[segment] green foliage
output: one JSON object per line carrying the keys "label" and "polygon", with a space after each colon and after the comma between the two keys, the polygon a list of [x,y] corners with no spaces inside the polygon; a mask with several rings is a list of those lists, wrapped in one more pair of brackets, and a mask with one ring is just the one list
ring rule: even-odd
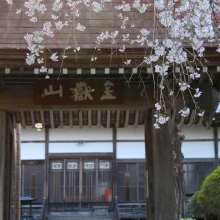
{"label": "green foliage", "polygon": [[193,216],[197,217],[195,216],[199,216],[204,213],[204,212],[201,206],[198,202],[197,197],[200,192],[201,191],[198,191],[194,193],[190,200],[190,205],[189,203],[190,207],[190,211],[193,215]]}
{"label": "green foliage", "polygon": [[190,218],[182,218],[179,220],[194,220],[196,219]]}
{"label": "green foliage", "polygon": [[220,166],[216,169],[203,181],[200,192],[197,196],[197,199],[203,210],[207,213],[212,214],[216,216],[220,215]]}

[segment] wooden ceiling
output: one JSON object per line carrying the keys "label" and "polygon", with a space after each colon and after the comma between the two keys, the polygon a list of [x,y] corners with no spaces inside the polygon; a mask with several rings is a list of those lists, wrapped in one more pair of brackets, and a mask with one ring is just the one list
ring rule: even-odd
{"label": "wooden ceiling", "polygon": [[51,111],[20,111],[14,112],[14,118],[16,123],[20,123],[25,128],[30,127],[35,128],[35,123],[42,123],[43,128],[47,127],[48,128],[62,128],[66,126],[70,128],[76,127],[80,128],[84,127],[88,127],[90,128],[94,126],[97,127],[113,128],[114,127],[118,128],[121,127],[133,126],[135,128],[139,126],[144,124],[144,111],[134,110],[85,110],[81,111],[77,110],[65,111],[55,111],[49,110]]}
{"label": "wooden ceiling", "polygon": [[[85,110],[62,110],[58,111],[54,110],[29,111],[16,111],[12,112],[12,120],[14,124],[19,123],[21,124],[23,128],[31,128],[36,129],[35,124],[38,123],[42,123],[42,128],[60,128],[67,127],[71,128],[75,127],[80,128],[86,127],[90,128],[94,127],[103,128],[121,128],[129,126],[136,128],[139,126],[143,126],[145,122],[146,111],[140,110],[120,110],[116,108],[112,110]],[[209,128],[212,126],[220,126],[220,115],[212,111],[206,111],[204,116],[200,117],[196,115],[194,109],[187,118],[181,118],[177,111],[172,111],[172,116],[170,120],[174,123],[180,124],[181,127],[184,124],[190,127],[194,127],[203,126]]]}

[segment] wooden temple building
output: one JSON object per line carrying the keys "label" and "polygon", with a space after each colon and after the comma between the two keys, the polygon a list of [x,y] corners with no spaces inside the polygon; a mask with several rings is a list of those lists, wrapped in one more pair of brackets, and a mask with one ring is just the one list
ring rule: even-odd
{"label": "wooden temple building", "polygon": [[[4,2],[0,8],[0,156],[0,220],[19,220],[21,215],[20,198],[25,191],[36,200],[34,204],[43,205],[45,214],[54,213],[93,211],[107,207],[114,215],[116,219],[123,216],[117,216],[119,205],[132,204],[142,208],[142,215],[131,216],[130,219],[166,220],[176,220],[185,213],[185,195],[194,193],[208,174],[219,165],[220,152],[220,113],[216,111],[220,101],[220,54],[215,52],[217,48],[207,47],[205,55],[208,62],[206,68],[193,63],[195,67],[200,67],[201,78],[192,82],[203,91],[204,95],[198,102],[205,112],[202,117],[198,117],[194,108],[187,117],[181,117],[178,111],[184,107],[182,97],[176,97],[175,106],[169,105],[166,110],[170,120],[159,129],[154,128],[155,97],[154,90],[155,82],[152,76],[152,67],[145,64],[137,66],[143,62],[144,47],[127,47],[125,56],[112,47],[109,39],[100,46],[100,50],[93,50],[96,46],[94,40],[103,27],[107,30],[120,28],[120,19],[113,24],[111,11],[106,11],[105,15],[99,16],[92,12],[80,11],[88,17],[91,27],[82,32],[76,32],[74,38],[81,47],[80,51],[65,50],[67,57],[61,61],[53,62],[50,58],[52,50],[63,55],[70,28],[66,27],[62,33],[58,32],[53,38],[44,40],[48,49],[43,54],[48,73],[41,72],[41,65],[37,63],[30,65],[26,64],[27,46],[23,36],[41,26],[34,27],[23,11],[16,13],[17,8]],[[147,18],[135,18],[136,27],[140,27]],[[186,92],[185,101],[188,107],[192,107],[189,95]],[[40,19],[45,20],[49,17],[48,12]],[[122,45],[123,39],[118,39],[118,46]],[[173,85],[174,79],[170,78],[168,82]],[[125,64],[125,60],[131,60],[130,64]],[[137,33],[132,29],[132,35]]]}

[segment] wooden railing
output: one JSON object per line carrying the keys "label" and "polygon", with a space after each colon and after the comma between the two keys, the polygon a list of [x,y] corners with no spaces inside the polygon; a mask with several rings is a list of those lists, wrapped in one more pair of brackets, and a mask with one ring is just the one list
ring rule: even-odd
{"label": "wooden railing", "polygon": [[43,201],[43,203],[40,216],[40,220],[46,220],[46,198],[44,198]]}
{"label": "wooden railing", "polygon": [[116,218],[118,220],[120,220],[121,216],[118,203],[118,198],[119,197],[115,196],[115,204]]}

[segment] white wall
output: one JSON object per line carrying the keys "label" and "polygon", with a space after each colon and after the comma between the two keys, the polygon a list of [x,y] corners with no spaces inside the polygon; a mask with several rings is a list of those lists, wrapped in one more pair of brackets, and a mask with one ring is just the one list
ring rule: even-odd
{"label": "white wall", "polygon": [[144,159],[145,157],[145,143],[143,142],[118,142],[117,145],[117,159]]}
{"label": "white wall", "polygon": [[[112,136],[112,129],[100,128],[95,127],[89,128],[75,128],[63,127],[65,128],[51,129],[49,131],[49,141],[76,141],[80,140],[83,144],[81,145],[77,143],[49,143],[49,153],[105,153],[113,151]],[[117,158],[145,158],[144,142],[140,142],[136,143],[132,142],[118,142],[117,145],[118,148],[117,153]],[[45,143],[33,143],[22,143],[22,160],[31,159],[44,159],[45,155],[44,148]],[[118,128],[117,135],[118,140],[144,140],[144,127],[142,126],[135,128],[132,126],[128,126],[127,128],[119,129]],[[37,140],[44,141],[45,135],[44,129],[38,133],[35,129],[22,129],[22,141],[33,141]],[[89,141],[96,140],[100,141],[107,140],[111,142],[82,142],[86,140]]]}
{"label": "white wall", "polygon": [[181,134],[184,134],[185,135],[185,139],[187,140],[192,139],[213,139],[214,137],[213,128],[208,129],[205,127],[201,126],[201,127],[199,126],[189,127],[186,125],[185,124],[182,128],[182,130]]}
{"label": "white wall", "polygon": [[133,127],[135,126],[129,126],[125,128],[118,128],[117,131],[117,140],[143,140],[145,139],[144,134],[144,126],[139,126],[136,128]]}
{"label": "white wall", "polygon": [[43,143],[21,143],[21,160],[44,160],[45,158],[45,144]]}
{"label": "white wall", "polygon": [[50,143],[49,146],[49,153],[94,153],[94,152],[98,153],[111,152],[113,151],[112,144],[111,142],[107,143],[84,143],[80,145],[77,143]]}
{"label": "white wall", "polygon": [[214,158],[214,144],[215,143],[206,141],[204,142],[183,142],[182,145],[182,152],[184,156],[184,158]]}
{"label": "white wall", "polygon": [[[49,129],[49,136],[51,141],[71,141],[75,141],[79,140],[83,142],[83,140],[107,140],[111,142],[82,143],[84,144],[80,145],[77,143],[49,143],[49,153],[81,153],[98,152],[102,153],[107,152],[112,152],[112,129],[91,127],[93,128],[81,128],[83,129],[75,128],[71,129],[68,127],[61,129]],[[183,141],[182,146],[182,151],[185,158],[214,158],[214,142],[212,141],[213,137],[213,129],[207,129],[204,127],[196,127],[192,128],[184,125],[181,133],[185,135],[185,140],[200,139],[210,139],[209,141],[203,141],[195,142]],[[21,141],[30,141],[30,143],[21,143],[21,160],[36,159],[44,159],[45,155],[44,148],[45,143],[31,143],[31,141],[45,141],[45,132],[43,128],[39,133],[36,129],[28,128],[30,129],[22,129],[21,134]],[[117,158],[121,159],[124,158],[145,158],[145,151],[144,142],[117,142]],[[117,129],[117,140],[144,140],[144,126],[139,126],[137,129],[132,126],[128,126],[127,128],[123,128]],[[220,159],[220,141],[219,144],[219,157]],[[220,133],[218,128],[219,137],[220,139]]]}
{"label": "white wall", "polygon": [[23,129],[22,127],[21,132],[21,141],[44,141],[45,139],[45,131],[43,128],[41,131],[37,131],[36,129],[31,128],[27,128]]}
{"label": "white wall", "polygon": [[[185,140],[190,140],[182,143],[182,151],[184,155],[185,158],[214,158],[214,132],[213,128],[208,129],[204,126],[200,127],[189,127],[185,125],[182,129],[182,133],[180,133],[185,135]],[[220,142],[218,142],[218,156],[220,159]],[[200,139],[201,141],[193,142],[189,142],[193,139],[196,140]],[[220,130],[218,127],[218,138],[220,138]],[[206,140],[205,139],[209,141],[202,141],[202,140]]]}
{"label": "white wall", "polygon": [[112,140],[112,129],[102,128],[93,127],[91,128],[84,127],[80,129],[79,127],[75,128],[63,127],[65,128],[50,129],[49,134],[49,140],[92,140]]}

